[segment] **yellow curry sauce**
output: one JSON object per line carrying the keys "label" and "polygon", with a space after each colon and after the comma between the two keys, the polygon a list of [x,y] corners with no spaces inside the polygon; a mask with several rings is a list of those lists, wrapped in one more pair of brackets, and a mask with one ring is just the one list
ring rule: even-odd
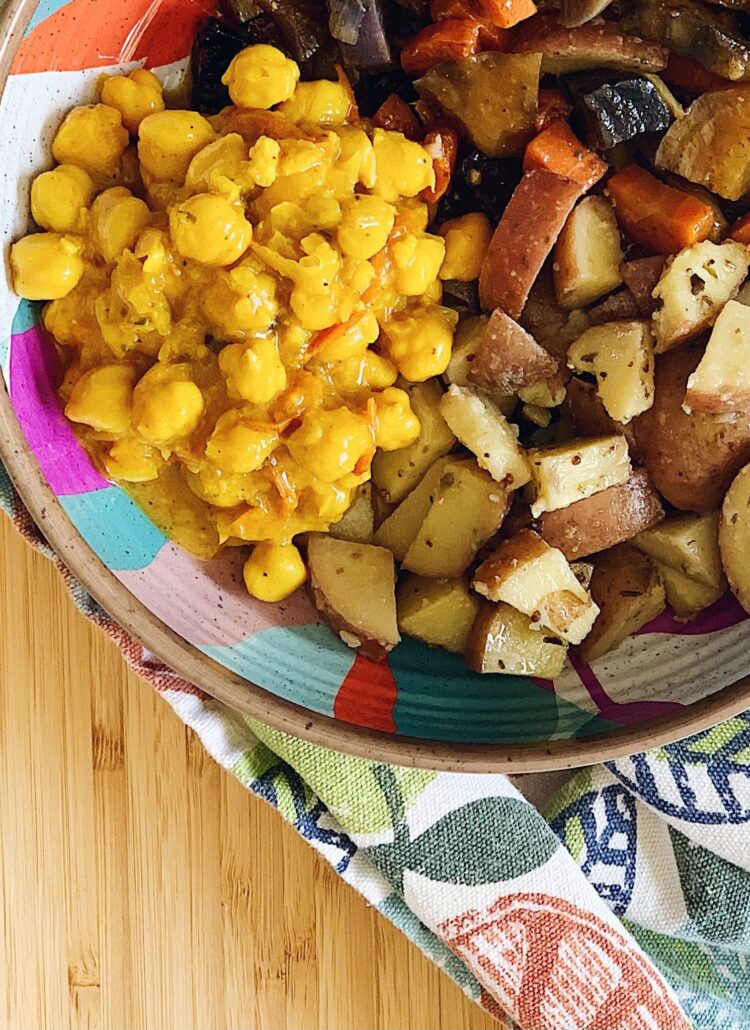
{"label": "yellow curry sauce", "polygon": [[220,543],[257,543],[245,567],[246,586],[259,599],[279,600],[305,581],[304,564],[292,540],[300,532],[326,529],[348,510],[358,486],[368,479],[375,448],[395,449],[413,442],[421,427],[396,379],[420,382],[446,371],[457,315],[441,304],[441,265],[475,264],[488,243],[488,226],[469,215],[438,235],[426,233],[430,211],[419,195],[435,184],[428,151],[400,134],[359,124],[347,81],[300,82],[298,65],[273,47],[258,45],[238,53],[223,78],[235,105],[208,119],[193,111],[165,110],[160,81],[146,70],[108,78],[100,86],[101,103],[75,108],[65,117],[52,146],[57,165],[32,183],[32,215],[42,230],[15,243],[10,258],[17,293],[47,302],[43,323],[61,347],[65,365],[60,395],[84,445],[107,477],[130,487],[155,518],[182,543],[206,557]]}

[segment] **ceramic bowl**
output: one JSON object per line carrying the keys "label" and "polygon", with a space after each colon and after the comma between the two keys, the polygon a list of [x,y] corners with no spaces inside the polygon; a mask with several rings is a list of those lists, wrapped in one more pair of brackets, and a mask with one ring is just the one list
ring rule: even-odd
{"label": "ceramic bowl", "polygon": [[[458,657],[406,639],[383,665],[359,657],[321,624],[305,595],[274,606],[251,600],[242,587],[240,554],[202,563],[171,544],[119,488],[103,479],[89,462],[62,415],[56,398],[56,352],[39,324],[40,307],[15,298],[4,275],[0,288],[0,453],[26,505],[65,564],[114,618],[181,676],[244,714],[332,747],[399,763],[477,771],[529,771],[578,765],[644,749],[695,732],[750,706],[750,622],[729,595],[686,626],[665,613],[616,651],[590,667],[574,662],[557,681],[471,674]],[[0,32],[0,80],[4,85],[0,115],[0,223],[4,248],[27,229],[30,178],[50,164],[50,139],[68,107],[92,100],[100,73],[145,64],[172,85],[182,78],[197,21],[214,8],[211,0],[11,0],[4,7]]]}

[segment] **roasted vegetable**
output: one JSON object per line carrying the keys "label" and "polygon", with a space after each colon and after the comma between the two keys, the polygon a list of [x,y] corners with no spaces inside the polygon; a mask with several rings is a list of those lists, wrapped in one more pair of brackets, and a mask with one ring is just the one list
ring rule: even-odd
{"label": "roasted vegetable", "polygon": [[567,384],[566,394],[562,404],[563,415],[571,424],[577,435],[588,436],[606,435],[617,432],[625,436],[632,453],[635,457],[633,426],[623,424],[613,419],[606,411],[597,392],[596,385],[592,382],[586,382],[574,376]]}
{"label": "roasted vegetable", "polygon": [[400,132],[409,139],[415,141],[420,141],[424,135],[424,131],[410,105],[395,93],[391,93],[380,106],[373,116],[373,126],[391,131]]}
{"label": "roasted vegetable", "polygon": [[554,15],[541,15],[520,26],[513,38],[512,49],[514,53],[538,53],[542,55],[542,73],[563,74],[594,68],[608,68],[621,71],[652,72],[661,70],[667,63],[667,51],[663,47],[623,33],[617,24],[606,22],[588,24],[575,28],[566,28],[558,24]]}
{"label": "roasted vegetable", "polygon": [[489,156],[500,157],[516,154],[532,135],[536,115],[540,61],[537,54],[516,55],[488,52],[459,61],[445,62],[436,66],[415,83],[418,92],[437,107],[472,143]]}
{"label": "roasted vegetable", "polygon": [[308,543],[308,558],[311,592],[315,605],[344,643],[359,650],[374,661],[381,661],[400,640],[396,617],[394,560],[392,553],[384,548],[336,539],[328,535],[312,534]]}
{"label": "roasted vegetable", "polygon": [[670,51],[667,67],[660,73],[663,80],[671,86],[684,90],[689,93],[697,94],[714,90],[727,88],[730,84],[729,80],[710,72],[699,63],[691,58],[687,58]]}
{"label": "roasted vegetable", "polygon": [[[364,11],[359,27],[356,40],[341,40],[339,48],[345,66],[370,73],[379,71],[390,67],[395,64],[386,23],[386,13],[387,5],[385,0],[360,0]],[[315,0],[317,6],[320,0]]]}
{"label": "roasted vegetable", "polygon": [[[207,18],[199,26],[193,43],[191,63],[192,74],[191,91],[191,103],[194,109],[202,113],[215,113],[231,103],[227,87],[222,84],[221,78],[233,58],[246,44],[243,34],[233,29],[224,21],[214,18]],[[276,29],[271,25],[272,33]]]}
{"label": "roasted vegetable", "polygon": [[520,322],[543,347],[560,361],[566,361],[568,347],[589,325],[588,315],[581,311],[564,311],[558,303],[554,286],[551,262],[541,270],[530,291],[523,310]]}
{"label": "roasted vegetable", "polygon": [[360,488],[351,505],[339,521],[331,525],[329,531],[330,535],[338,539],[361,543],[372,543],[374,532],[374,513],[372,499],[372,488],[371,483],[365,483]]}
{"label": "roasted vegetable", "polygon": [[449,579],[431,579],[415,575],[408,575],[397,589],[397,606],[398,624],[401,632],[433,646],[438,646],[455,653],[463,653],[473,624],[481,602],[470,589],[468,581],[464,577]]}
{"label": "roasted vegetable", "polygon": [[648,470],[655,485],[665,499],[677,508],[699,512],[714,511],[720,506],[725,492],[739,469],[750,460],[750,415],[744,414],[731,418],[685,413],[682,406],[688,377],[697,367],[702,354],[701,346],[686,344],[656,359],[654,405],[634,421],[633,426],[639,457]]}
{"label": "roasted vegetable", "polygon": [[431,157],[435,178],[435,186],[426,188],[420,195],[420,199],[429,204],[437,203],[446,192],[449,187],[458,153],[458,135],[451,127],[443,127],[429,131],[423,141],[424,148]]}
{"label": "roasted vegetable", "polygon": [[589,328],[573,344],[568,353],[568,366],[577,372],[593,374],[597,380],[597,392],[608,414],[618,422],[626,424],[651,406],[654,394],[654,350],[649,323],[642,320],[612,322]]}
{"label": "roasted vegetable", "polygon": [[747,515],[750,511],[750,465],[740,471],[732,483],[723,502],[719,532],[719,539],[721,558],[731,589],[745,610],[750,612],[750,519]]}
{"label": "roasted vegetable", "polygon": [[604,84],[580,96],[580,110],[586,125],[586,142],[599,149],[608,150],[620,143],[626,142],[644,133],[656,133],[666,131],[674,118],[653,82],[645,78],[629,78]]}
{"label": "roasted vegetable", "polygon": [[567,644],[555,636],[539,630],[529,617],[507,604],[484,601],[477,615],[468,636],[465,652],[466,662],[469,668],[479,673],[531,676],[546,679],[554,679],[562,673],[567,653]]}
{"label": "roasted vegetable", "polygon": [[520,388],[551,379],[558,372],[558,362],[546,351],[517,323],[498,308],[492,315],[477,343],[467,376],[467,381],[494,395],[514,395]]}
{"label": "roasted vegetable", "polygon": [[697,515],[681,515],[669,518],[658,525],[639,534],[632,543],[654,560],[715,589],[719,597],[727,587],[722,565],[719,546],[719,512]]}
{"label": "roasted vegetable", "polygon": [[[246,43],[269,42],[267,38],[257,38],[257,28],[272,21],[282,42],[281,48],[299,64],[303,77],[308,79],[335,78],[335,67],[340,58],[339,49],[329,31],[328,20],[325,16],[321,17],[319,0],[234,0],[229,1],[243,27]],[[258,15],[264,16],[264,22],[258,22]]]}
{"label": "roasted vegetable", "polygon": [[533,531],[525,530],[505,541],[476,570],[472,585],[477,592],[493,601],[503,601],[529,616],[540,632],[546,629],[570,643],[579,643],[586,636],[598,614],[598,609],[559,550],[552,548]]}
{"label": "roasted vegetable", "polygon": [[634,547],[622,544],[602,554],[597,560],[590,586],[591,597],[601,610],[590,632],[581,645],[580,654],[584,661],[591,662],[618,647],[629,636],[635,633],[662,612],[666,606],[666,596],[662,578],[653,563]]}
{"label": "roasted vegetable", "polygon": [[531,474],[530,493],[532,497],[531,514],[535,519],[543,513],[566,508],[572,504],[608,488],[626,482],[632,472],[627,443],[621,434],[602,437],[574,439],[554,446],[527,450],[527,457]]}
{"label": "roasted vegetable", "polygon": [[409,105],[418,99],[418,95],[414,87],[411,77],[398,68],[379,73],[370,73],[360,76],[355,89],[355,94],[360,114],[364,117],[372,117],[393,93]]}
{"label": "roasted vegetable", "polygon": [[742,198],[750,186],[750,86],[733,88],[704,94],[694,101],[683,118],[675,121],[663,138],[656,153],[656,165],[704,187],[724,198],[734,200]]}
{"label": "roasted vegetable", "polygon": [[578,184],[546,170],[535,170],[526,173],[514,193],[493,236],[480,276],[480,299],[485,310],[500,308],[513,318],[518,319],[522,312],[531,288],[582,190]]}
{"label": "roasted vegetable", "polygon": [[611,294],[595,306],[588,309],[586,313],[592,326],[602,325],[610,322],[625,321],[631,321],[639,318],[641,313],[638,305],[630,290],[625,287]]}
{"label": "roasted vegetable", "polygon": [[537,522],[538,532],[548,544],[561,550],[568,560],[584,557],[605,550],[630,539],[643,530],[660,522],[664,517],[663,508],[645,469],[635,469],[625,482],[594,494],[563,509],[544,513]]}
{"label": "roasted vegetable", "polygon": [[447,464],[451,461],[451,457],[443,457],[434,462],[414,488],[382,522],[375,533],[373,542],[391,550],[397,560],[402,561],[416,536],[434,501],[438,486]]}
{"label": "roasted vegetable", "polygon": [[478,51],[480,28],[479,23],[469,18],[451,18],[429,25],[422,30],[403,47],[400,56],[401,65],[406,72],[412,75],[423,75],[438,64],[448,61],[458,61],[473,55]]}
{"label": "roasted vegetable", "polygon": [[619,231],[612,206],[606,198],[601,196],[589,196],[580,201],[568,217],[555,246],[553,266],[553,275],[558,303],[565,309],[584,308],[622,284],[621,266],[623,258]]}
{"label": "roasted vegetable", "polygon": [[561,0],[560,24],[568,28],[577,27],[582,25],[601,15],[612,2],[612,0]]}
{"label": "roasted vegetable", "polygon": [[721,311],[715,323],[705,352],[698,366],[688,379],[684,406],[686,411],[711,414],[717,414],[750,410],[750,307],[731,299]]}
{"label": "roasted vegetable", "polygon": [[518,442],[517,429],[510,424],[497,406],[491,400],[468,388],[452,385],[440,401],[440,412],[451,430],[464,446],[475,455],[481,468],[486,469],[494,479],[506,489],[515,489],[525,484],[530,478],[528,464]]}
{"label": "roasted vegetable", "polygon": [[749,266],[747,247],[729,240],[719,245],[705,241],[682,251],[668,262],[653,294],[659,305],[653,316],[653,326],[656,343],[656,353],[662,353],[696,336],[713,325],[727,301],[735,297],[748,272]]}
{"label": "roasted vegetable", "polygon": [[733,30],[732,20],[692,0],[635,0],[634,8],[625,19],[626,26],[643,37],[660,43],[681,56],[694,59],[710,71],[726,79],[734,81],[750,78],[750,49],[745,39]]}
{"label": "roasted vegetable", "polygon": [[492,158],[466,143],[461,141],[455,170],[447,191],[440,202],[437,218],[438,223],[476,211],[484,212],[493,224],[497,223],[522,175],[521,161],[517,158]]}
{"label": "roasted vegetable", "polygon": [[661,255],[653,257],[637,259],[623,263],[621,271],[624,282],[632,294],[638,307],[640,315],[645,318],[651,317],[657,305],[653,292],[664,270],[665,260]]}
{"label": "roasted vegetable", "polygon": [[708,238],[712,230],[714,218],[710,207],[693,196],[665,184],[645,170],[634,164],[627,164],[608,181],[608,190],[615,208],[617,219],[629,239],[650,251],[662,254],[676,254],[684,248]]}
{"label": "roasted vegetable", "polygon": [[567,120],[572,111],[571,104],[560,89],[548,87],[542,87],[539,91],[537,117],[535,121],[535,127],[539,132],[559,119]]}
{"label": "roasted vegetable", "polygon": [[534,169],[546,169],[580,184],[583,189],[589,189],[607,172],[608,166],[592,151],[582,144],[564,120],[558,118],[541,131],[528,145],[525,152],[523,166],[525,172]]}

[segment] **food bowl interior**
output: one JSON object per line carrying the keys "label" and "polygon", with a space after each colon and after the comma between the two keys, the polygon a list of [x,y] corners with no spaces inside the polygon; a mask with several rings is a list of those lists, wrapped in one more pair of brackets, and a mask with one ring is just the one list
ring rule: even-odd
{"label": "food bowl interior", "polygon": [[[72,527],[72,551],[94,554],[136,601],[179,639],[184,653],[205,655],[231,674],[238,696],[244,691],[239,676],[314,715],[332,717],[342,725],[341,747],[349,746],[344,723],[390,735],[458,745],[494,745],[493,755],[520,745],[538,745],[539,754],[550,754],[553,741],[570,743],[558,765],[590,759],[586,741],[597,741],[598,754],[617,742],[625,728],[658,727],[657,739],[675,738],[687,732],[686,711],[736,681],[746,672],[750,622],[729,594],[691,623],[682,625],[665,613],[591,668],[574,659],[557,681],[472,674],[459,657],[406,638],[384,664],[375,664],[353,652],[325,626],[304,594],[272,606],[250,599],[241,582],[241,554],[234,550],[217,560],[198,561],[169,541],[120,488],[104,480],[91,464],[62,415],[56,395],[57,366],[54,346],[40,325],[40,307],[13,296],[6,276],[0,286],[0,362],[10,401],[3,398],[46,482],[42,488],[56,497]],[[195,25],[213,6],[204,0],[41,0],[18,44],[2,102],[0,206],[4,248],[28,228],[28,197],[31,178],[50,164],[49,142],[67,108],[93,99],[99,74],[144,63],[173,87],[183,78]],[[18,466],[11,460],[11,470],[25,495]],[[408,762],[410,742],[403,740],[403,758]],[[36,7],[17,3],[22,16]],[[114,616],[129,624],[124,612],[113,610]]]}

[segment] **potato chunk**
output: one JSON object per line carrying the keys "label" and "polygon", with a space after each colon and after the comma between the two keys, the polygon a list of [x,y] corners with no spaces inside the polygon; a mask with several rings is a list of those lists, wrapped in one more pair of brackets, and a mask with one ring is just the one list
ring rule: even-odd
{"label": "potato chunk", "polygon": [[528,332],[500,309],[495,309],[478,344],[467,375],[468,382],[494,395],[514,395],[521,389],[550,379],[558,373],[558,361],[539,345]]}
{"label": "potato chunk", "polygon": [[568,350],[568,366],[576,371],[592,373],[597,377],[597,392],[608,414],[617,421],[625,424],[652,405],[654,393],[654,352],[649,323],[642,320],[628,321],[613,321],[587,329]]}
{"label": "potato chunk", "polygon": [[374,531],[374,514],[372,500],[372,488],[370,483],[365,483],[359,489],[351,505],[339,521],[331,525],[328,533],[338,539],[361,543],[371,543]]}
{"label": "potato chunk", "polygon": [[663,137],[656,154],[657,167],[671,171],[729,200],[739,200],[750,187],[750,89],[746,86],[704,93],[692,102],[685,116],[675,121]]}
{"label": "potato chunk", "polygon": [[[481,347],[481,342],[489,322],[489,316],[484,315],[465,318],[460,321],[456,331],[450,362],[444,376],[448,384],[460,386],[473,386],[470,377],[474,360]],[[481,390],[489,395],[504,415],[509,416],[515,407],[516,397],[511,394],[504,394],[489,384]]]}
{"label": "potato chunk", "polygon": [[727,585],[722,566],[719,544],[719,512],[698,515],[689,514],[670,517],[658,525],[638,534],[633,540],[634,545],[654,560],[714,589],[718,598],[725,591]]}
{"label": "potato chunk", "polygon": [[401,632],[434,646],[438,646],[455,653],[463,653],[469,634],[481,602],[470,589],[468,580],[464,578],[444,579],[431,579],[410,574],[400,585],[397,591],[397,604],[398,624]]}
{"label": "potato chunk", "polygon": [[714,414],[750,409],[750,307],[730,299],[720,313],[715,323],[705,352],[697,368],[688,378],[684,407],[684,411]]}
{"label": "potato chunk", "polygon": [[473,460],[456,460],[445,466],[430,508],[403,559],[403,568],[423,576],[435,578],[447,578],[460,576],[472,561],[479,549],[500,527],[509,505],[509,497],[505,490],[486,473],[479,469]]}
{"label": "potato chunk", "polygon": [[445,468],[451,461],[451,457],[444,457],[437,460],[427,471],[418,484],[406,497],[382,522],[375,533],[373,542],[378,545],[389,548],[397,560],[402,561],[428,513],[434,500]]}
{"label": "potato chunk", "polygon": [[478,673],[508,674],[554,679],[562,672],[567,653],[567,644],[555,636],[539,630],[527,615],[504,603],[484,602],[476,617],[467,640],[465,652],[466,662],[469,668]]}
{"label": "potato chunk", "polygon": [[411,407],[421,423],[421,430],[418,438],[412,445],[389,452],[379,451],[374,458],[372,466],[372,477],[374,485],[382,492],[386,500],[392,503],[402,500],[413,488],[436,459],[448,453],[456,443],[455,438],[442,416],[439,405],[443,392],[439,382],[433,378],[409,388]]}
{"label": "potato chunk", "polygon": [[563,509],[544,513],[538,521],[538,531],[546,542],[562,551],[568,560],[594,554],[629,540],[641,531],[659,523],[665,515],[657,493],[651,484],[646,469],[636,469],[624,483],[598,492]]}
{"label": "potato chunk", "polygon": [[650,560],[634,547],[623,544],[602,554],[597,560],[590,588],[592,597],[600,609],[600,613],[580,649],[581,656],[587,663],[615,649],[629,636],[635,633],[663,611],[666,606],[665,588],[660,574]]}
{"label": "potato chunk", "polygon": [[669,566],[657,561],[655,564],[662,578],[665,587],[667,603],[672,609],[677,621],[686,622],[694,618],[702,611],[714,603],[722,596],[723,592],[717,592],[715,588],[689,577]]}
{"label": "potato chunk", "polygon": [[623,257],[619,231],[611,203],[604,196],[594,195],[580,201],[569,216],[555,246],[553,270],[558,303],[566,309],[585,308],[623,283],[621,268]]}
{"label": "potato chunk", "polygon": [[530,478],[528,463],[518,442],[516,430],[492,401],[467,388],[451,386],[441,400],[440,411],[450,429],[465,447],[474,453],[481,468],[486,469],[494,479],[508,489],[515,489],[525,484]]}
{"label": "potato chunk", "polygon": [[654,291],[654,297],[659,305],[653,316],[653,327],[656,340],[656,353],[662,353],[696,336],[713,325],[727,301],[734,298],[748,273],[748,248],[729,239],[721,244],[704,241],[687,248],[668,261],[664,271]]}
{"label": "potato chunk", "polygon": [[531,505],[532,515],[536,518],[544,512],[561,509],[593,494],[624,482],[628,479],[632,471],[627,443],[620,434],[597,438],[583,438],[550,447],[531,450],[527,452],[535,498]]}
{"label": "potato chunk", "polygon": [[579,581],[562,553],[548,545],[533,530],[525,530],[515,536],[502,542],[495,552],[481,564],[475,573],[472,585],[477,592],[493,601],[504,601],[528,615],[539,629],[545,628],[570,643],[580,643],[591,629],[599,609]]}
{"label": "potato chunk", "polygon": [[648,72],[658,71],[666,66],[668,53],[662,46],[622,32],[618,24],[599,20],[572,28],[566,28],[559,24],[555,14],[545,14],[530,19],[518,27],[510,45],[515,52],[533,52],[542,54],[542,72],[558,75],[589,69],[610,68],[621,71]]}
{"label": "potato chunk", "polygon": [[723,564],[731,589],[744,609],[750,613],[750,464],[736,476],[725,497],[722,509],[719,533],[720,552]]}
{"label": "potato chunk", "polygon": [[624,281],[634,298],[642,317],[650,318],[655,310],[656,302],[653,296],[653,292],[663,272],[666,259],[660,255],[651,257],[636,259],[623,264],[621,270]]}
{"label": "potato chunk", "polygon": [[327,535],[312,534],[308,540],[308,557],[311,591],[315,605],[344,643],[359,650],[372,660],[379,661],[400,641],[396,617],[394,556],[385,548],[335,539]]}

